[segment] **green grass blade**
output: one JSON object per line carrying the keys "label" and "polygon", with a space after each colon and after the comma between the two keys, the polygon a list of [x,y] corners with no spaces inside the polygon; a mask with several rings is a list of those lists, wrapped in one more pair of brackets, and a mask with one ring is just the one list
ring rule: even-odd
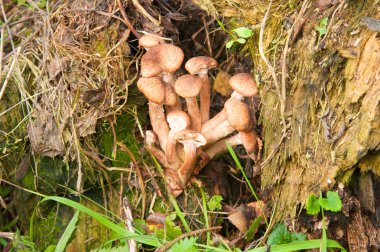
{"label": "green grass blade", "polygon": [[[229,152],[237,166],[242,173],[243,176],[252,194],[256,200],[257,201],[259,201],[259,199],[251,183],[245,173],[243,168],[240,163],[240,162],[237,157],[236,154],[229,143],[226,141],[225,143],[227,146]],[[263,216],[263,217],[265,221],[267,226],[269,225],[266,217],[265,214]],[[264,213],[263,208],[262,210],[261,208],[262,213]]]}
{"label": "green grass blade", "polygon": [[[300,242],[289,243],[289,244],[274,245],[270,247],[270,251],[273,252],[285,252],[301,250],[310,249],[315,249],[320,248],[321,243],[321,239],[317,239],[315,240],[311,240]],[[342,252],[346,252],[346,250],[337,242],[333,240],[327,240],[327,247],[332,248],[337,248],[341,250]],[[265,252],[267,251],[267,247],[261,247],[250,250],[247,251],[249,252]]]}
{"label": "green grass blade", "polygon": [[253,187],[245,173],[243,168],[240,163],[240,162],[237,157],[236,154],[229,143],[227,142],[225,142],[227,146],[228,150],[234,161],[242,173],[248,185],[249,189],[250,189],[252,194],[257,201],[259,201],[259,199]]}
{"label": "green grass blade", "polygon": [[[200,190],[202,198],[202,203],[203,207],[202,207],[205,223],[205,227],[208,228],[210,227],[209,222],[208,214],[207,209],[206,196],[203,187],[200,187]],[[206,243],[208,245],[210,245],[211,237],[211,232],[207,232],[206,235],[207,238]]]}
{"label": "green grass blade", "polygon": [[5,239],[1,238],[0,239],[0,244],[4,247],[6,247],[7,243],[7,241]]}
{"label": "green grass blade", "polygon": [[77,202],[62,197],[56,196],[45,196],[43,200],[40,203],[50,200],[52,200],[71,207],[75,209],[85,213],[90,216],[96,219],[100,223],[113,231],[127,239],[133,239],[144,244],[152,246],[157,247],[161,246],[161,244],[157,238],[152,236],[144,235],[139,235],[132,232],[128,231],[122,226],[116,224],[103,215],[88,208],[84,206]]}
{"label": "green grass blade", "polygon": [[66,228],[57,245],[54,251],[57,252],[63,252],[67,245],[67,243],[74,232],[76,227],[76,224],[79,218],[79,211],[76,211],[74,215]]}

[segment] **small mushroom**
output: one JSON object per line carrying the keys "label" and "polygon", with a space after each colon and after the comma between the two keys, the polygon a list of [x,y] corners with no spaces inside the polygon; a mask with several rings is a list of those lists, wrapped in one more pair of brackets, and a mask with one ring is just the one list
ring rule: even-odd
{"label": "small mushroom", "polygon": [[210,95],[211,97],[210,88],[210,81],[208,77],[208,70],[217,66],[216,60],[210,57],[198,56],[199,57],[194,57],[187,61],[185,65],[185,69],[192,75],[197,75],[202,78],[203,82],[202,88],[200,92],[200,108],[201,122],[203,123],[209,120],[210,106]]}
{"label": "small mushroom", "polygon": [[140,92],[141,92],[146,96],[149,101],[149,114],[153,130],[157,135],[159,143],[160,143],[161,149],[165,150],[166,148],[167,137],[169,132],[169,126],[165,118],[165,112],[162,104],[165,102],[165,85],[160,78],[156,77],[149,78],[140,78],[137,83],[137,86]]}
{"label": "small mushroom", "polygon": [[202,133],[206,138],[208,144],[212,144],[218,140],[223,138],[234,132],[235,130],[239,131],[243,131],[245,132],[250,130],[252,126],[252,120],[250,112],[248,106],[244,102],[234,99],[230,99],[226,101],[224,108],[226,115],[227,119],[223,121],[217,126],[214,128]]}
{"label": "small mushroom", "polygon": [[[141,75],[144,77],[149,77],[160,76],[165,83],[173,87],[175,82],[173,74],[175,72],[180,68],[184,58],[183,50],[178,47],[170,44],[161,44],[151,48],[148,52],[145,53],[141,60]],[[182,110],[181,104],[179,98],[174,106],[172,106],[173,110]]]}
{"label": "small mushroom", "polygon": [[189,115],[183,111],[173,111],[168,113],[167,117],[167,121],[169,125],[170,129],[168,137],[168,139],[166,147],[166,158],[169,164],[173,164],[177,162],[178,158],[176,154],[176,143],[177,143],[174,138],[174,135],[178,132],[182,130],[187,129],[190,127],[191,121]]}
{"label": "small mushroom", "polygon": [[196,131],[192,130],[183,130],[178,132],[174,135],[174,139],[179,142],[183,144],[184,150],[184,154],[185,156],[184,161],[178,171],[178,177],[181,184],[184,188],[186,186],[187,182],[192,174],[197,162],[197,148],[206,144],[206,140],[204,136],[200,133]]}
{"label": "small mushroom", "polygon": [[257,84],[256,83],[252,75],[247,73],[240,73],[238,74],[237,74],[232,77],[231,78],[229,82],[234,91],[231,96],[231,97],[239,100],[243,100],[245,96],[246,97],[251,97],[255,96],[258,92]]}
{"label": "small mushroom", "polygon": [[202,87],[202,79],[196,76],[191,75],[187,74],[180,77],[176,80],[174,88],[176,93],[181,97],[185,98],[187,106],[187,110],[191,120],[191,129],[195,130],[200,131],[201,127],[201,122],[200,113],[197,101],[197,97],[199,94]]}
{"label": "small mushroom", "polygon": [[143,47],[147,51],[151,48],[160,44],[164,44],[165,43],[163,39],[158,35],[154,34],[145,34],[139,38],[139,47]]}
{"label": "small mushroom", "polygon": [[[247,73],[241,73],[235,75],[231,78],[229,82],[234,91],[231,96],[230,100],[231,99],[243,100],[244,97],[251,97],[257,94],[258,92],[256,83],[251,75]],[[226,120],[225,108],[221,111],[211,119],[202,124],[202,132],[206,132],[213,129]]]}
{"label": "small mushroom", "polygon": [[144,77],[153,77],[158,75],[162,73],[172,73],[178,70],[183,62],[184,56],[183,50],[174,45],[170,44],[161,44],[150,48],[143,56],[141,60],[141,75]]}

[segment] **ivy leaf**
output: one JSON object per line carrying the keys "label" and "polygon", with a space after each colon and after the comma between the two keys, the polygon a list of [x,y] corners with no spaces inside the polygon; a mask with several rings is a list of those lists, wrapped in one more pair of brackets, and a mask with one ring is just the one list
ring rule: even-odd
{"label": "ivy leaf", "polygon": [[235,41],[233,40],[229,40],[231,41],[227,42],[226,47],[227,49],[231,48]]}
{"label": "ivy leaf", "polygon": [[305,207],[307,211],[307,214],[312,215],[318,214],[320,211],[320,202],[317,196],[313,194],[311,195],[310,195],[308,199]]}
{"label": "ivy leaf", "polygon": [[214,197],[213,195],[207,204],[209,210],[212,211],[217,210],[221,210],[222,208],[221,202],[223,199],[224,198],[220,195],[214,195]]}
{"label": "ivy leaf", "polygon": [[197,238],[195,237],[188,237],[179,241],[172,246],[171,249],[172,252],[185,252],[183,251],[190,252],[195,252],[197,251],[195,245]]}
{"label": "ivy leaf", "polygon": [[328,198],[321,198],[319,199],[319,203],[324,209],[329,210],[335,212],[341,211],[342,207],[342,203],[337,192],[328,191],[326,197]]}
{"label": "ivy leaf", "polygon": [[236,40],[238,43],[243,44],[246,42],[246,39],[242,38],[240,38]]}
{"label": "ivy leaf", "polygon": [[240,38],[248,38],[252,36],[253,32],[251,29],[244,27],[240,27],[238,28],[237,28],[233,30],[232,31],[236,33]]}

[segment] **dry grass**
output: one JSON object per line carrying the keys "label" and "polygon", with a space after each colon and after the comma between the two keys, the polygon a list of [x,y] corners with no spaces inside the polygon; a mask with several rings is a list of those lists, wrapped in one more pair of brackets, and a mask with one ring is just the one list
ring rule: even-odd
{"label": "dry grass", "polygon": [[122,27],[122,21],[114,14],[119,10],[113,1],[103,1],[96,6],[87,1],[57,1],[46,8],[41,8],[32,1],[27,1],[27,8],[5,2],[2,6],[2,13],[5,23],[1,28],[1,58],[1,115],[10,117],[18,112],[23,117],[15,124],[3,121],[1,129],[2,138],[10,137],[21,125],[23,133],[27,123],[29,136],[35,154],[43,154],[49,156],[63,155],[67,161],[75,160],[78,165],[78,176],[77,191],[82,192],[82,176],[84,167],[92,167],[85,151],[99,119],[114,115],[123,110],[127,101],[128,87],[136,77],[134,67],[135,60],[130,55],[131,48],[126,42],[129,36],[129,31]]}

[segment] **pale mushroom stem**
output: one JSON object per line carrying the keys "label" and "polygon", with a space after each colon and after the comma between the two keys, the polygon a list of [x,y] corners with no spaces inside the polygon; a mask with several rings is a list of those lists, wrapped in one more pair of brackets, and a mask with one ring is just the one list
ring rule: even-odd
{"label": "pale mushroom stem", "polygon": [[192,174],[196,164],[197,158],[197,150],[196,145],[192,142],[185,142],[183,143],[185,155],[185,159],[178,171],[178,177],[183,187],[186,187],[186,185],[189,179]]}
{"label": "pale mushroom stem", "polygon": [[166,149],[166,155],[168,163],[171,164],[175,163],[177,161],[176,148],[176,141],[174,138],[175,132],[172,130],[170,130],[168,136],[167,144]]}
{"label": "pale mushroom stem", "polygon": [[223,139],[222,139],[216,142],[210,146],[205,150],[206,154],[209,156],[210,160],[211,160],[217,156],[225,152],[227,152],[228,149],[226,143],[227,142],[232,146],[230,147],[234,147],[238,145],[241,145],[242,143],[241,135],[240,134],[236,134],[227,138]]}
{"label": "pale mushroom stem", "polygon": [[227,120],[227,116],[225,112],[225,110],[223,107],[222,111],[221,111],[217,114],[211,119],[202,124],[201,131],[202,134],[216,127],[221,123],[226,120]]}
{"label": "pale mushroom stem", "polygon": [[204,123],[209,120],[210,108],[210,97],[211,93],[210,89],[211,89],[210,85],[210,81],[208,78],[207,74],[208,73],[200,75],[201,79],[202,77],[203,83],[200,93],[200,107],[201,123]]}
{"label": "pale mushroom stem", "polygon": [[214,128],[211,129],[206,132],[202,132],[207,141],[208,146],[209,145],[229,135],[235,131],[235,130],[230,124],[228,121],[229,120],[226,120],[222,122]]}
{"label": "pale mushroom stem", "polygon": [[162,150],[166,150],[167,138],[169,131],[170,131],[169,126],[165,118],[165,112],[163,106],[155,103],[151,101],[149,101],[149,114],[153,130],[157,135],[160,146]]}
{"label": "pale mushroom stem", "polygon": [[191,129],[198,131],[202,130],[201,129],[201,120],[200,113],[197,100],[194,96],[194,98],[186,98],[187,107],[188,113],[190,117],[191,121]]}

